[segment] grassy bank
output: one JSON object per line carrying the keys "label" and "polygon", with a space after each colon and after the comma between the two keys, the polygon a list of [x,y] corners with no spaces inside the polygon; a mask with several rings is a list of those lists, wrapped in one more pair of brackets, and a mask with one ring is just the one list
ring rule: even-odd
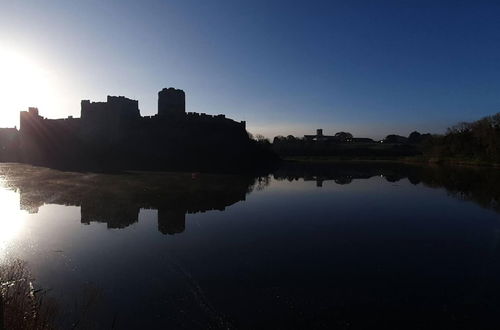
{"label": "grassy bank", "polygon": [[0,266],[0,329],[18,330],[25,329],[43,330],[54,329],[54,319],[56,312],[55,304],[45,296],[45,292],[34,288],[32,277],[25,262],[15,260]]}

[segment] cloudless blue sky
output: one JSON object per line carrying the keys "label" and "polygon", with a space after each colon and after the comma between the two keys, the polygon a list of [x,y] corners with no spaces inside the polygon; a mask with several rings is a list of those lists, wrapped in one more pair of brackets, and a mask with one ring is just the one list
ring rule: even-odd
{"label": "cloudless blue sky", "polygon": [[458,121],[471,120],[500,111],[500,2],[458,1],[224,1],[158,1],[70,1],[8,1],[0,0],[0,46],[27,53],[49,68],[58,81],[59,100],[53,109],[39,109],[46,117],[78,116],[80,99],[104,100],[107,95],[124,95],[138,100],[142,115],[156,114],[157,93],[161,88],[172,86],[186,90],[188,110],[213,114],[223,113],[237,120],[247,120],[249,131],[269,136],[293,134],[301,135],[322,127],[326,134],[346,130],[360,136],[381,137],[391,133],[407,134],[413,130],[439,132]]}

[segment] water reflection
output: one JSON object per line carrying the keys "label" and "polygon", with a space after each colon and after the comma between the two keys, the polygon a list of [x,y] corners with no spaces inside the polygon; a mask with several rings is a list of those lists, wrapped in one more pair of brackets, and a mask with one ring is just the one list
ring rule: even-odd
{"label": "water reflection", "polygon": [[[500,305],[500,247],[498,214],[478,207],[473,203],[460,203],[457,197],[498,211],[498,173],[487,169],[446,169],[388,164],[354,164],[332,165],[291,163],[269,176],[256,178],[223,175],[155,173],[102,174],[61,172],[21,165],[0,165],[0,175],[9,189],[1,205],[3,214],[12,213],[26,221],[12,254],[28,263],[41,287],[49,290],[62,306],[73,306],[75,297],[82,297],[81,288],[89,284],[98,288],[102,297],[89,320],[99,326],[81,328],[118,328],[123,329],[282,328],[350,328],[387,328],[388,322],[399,329],[426,328],[425,324],[440,324],[444,328],[483,328],[476,325],[498,324],[496,311]],[[62,328],[71,328],[79,313],[63,310]],[[407,320],[422,320],[413,328]],[[201,212],[222,209],[226,212]]]}
{"label": "water reflection", "polygon": [[332,181],[340,185],[350,184],[353,180],[362,179],[367,179],[378,176],[384,177],[386,181],[393,183],[406,179],[414,185],[422,184],[432,188],[445,188],[450,195],[461,200],[470,200],[484,207],[500,212],[500,170],[496,168],[462,167],[422,166],[417,165],[393,163],[369,163],[365,162],[339,163],[318,163],[290,162],[275,172],[274,177],[279,180],[292,180],[316,181],[317,187],[322,187],[325,181]]}
{"label": "water reflection", "polygon": [[[13,165],[3,164],[0,168],[0,174],[3,179],[3,185],[18,192],[19,196],[12,191],[0,190],[0,199],[2,203],[1,231],[0,238],[3,246],[18,231],[22,223],[15,205],[20,205],[20,209],[35,215],[41,206],[47,204],[55,204],[80,207],[82,224],[106,223],[108,228],[113,229],[125,228],[138,221],[140,209],[158,209],[158,231],[164,234],[176,234],[184,232],[185,228],[186,215],[213,210],[223,210],[227,207],[245,199],[247,194],[253,190],[261,190],[270,184],[271,176],[254,178],[241,176],[179,173],[145,173],[103,174],[63,172],[24,165]],[[391,163],[313,163],[291,162],[283,166],[272,175],[275,180],[293,180],[315,181],[317,187],[322,188],[325,182],[331,181],[339,185],[349,185],[355,180],[362,180],[379,176],[392,183],[406,178],[414,185],[422,184],[434,188],[445,188],[450,195],[456,198],[473,201],[484,207],[500,212],[500,173],[497,169],[472,168],[451,168],[407,165]]]}
{"label": "water reflection", "polygon": [[19,200],[19,196],[16,192],[7,190],[0,189],[0,261],[4,259],[8,247],[22,230],[24,222],[23,214],[18,210]]}
{"label": "water reflection", "polygon": [[[64,172],[22,165],[4,165],[1,170],[5,185],[19,192],[20,197],[19,208],[35,215],[41,206],[47,204],[55,204],[81,207],[81,223],[88,224],[93,222],[106,223],[108,228],[124,228],[137,222],[141,209],[158,209],[158,230],[164,234],[182,233],[185,228],[185,215],[213,210],[222,210],[235,203],[245,200],[246,195],[254,185],[259,185],[255,178],[227,175],[160,173],[90,174]],[[4,204],[12,208],[16,203],[10,200]],[[12,198],[13,194],[4,190],[3,194]],[[10,209],[2,208],[3,212],[9,212]]]}

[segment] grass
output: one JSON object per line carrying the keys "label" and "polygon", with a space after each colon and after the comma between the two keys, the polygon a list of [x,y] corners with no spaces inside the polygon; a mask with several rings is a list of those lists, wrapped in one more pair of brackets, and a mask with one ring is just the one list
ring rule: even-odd
{"label": "grass", "polygon": [[43,330],[54,329],[54,322],[57,310],[55,303],[46,296],[46,292],[39,289],[35,289],[32,278],[26,263],[19,260],[15,260],[0,266],[0,329],[19,330],[23,329]]}

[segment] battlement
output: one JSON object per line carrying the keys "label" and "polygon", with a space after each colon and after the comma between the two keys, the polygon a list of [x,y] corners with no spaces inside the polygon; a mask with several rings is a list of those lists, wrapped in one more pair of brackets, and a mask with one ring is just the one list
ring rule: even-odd
{"label": "battlement", "polygon": [[29,107],[28,109],[28,113],[31,115],[35,116],[39,116],[39,112],[38,108],[34,107]]}
{"label": "battlement", "polygon": [[191,118],[210,119],[226,119],[225,115],[221,114],[217,115],[212,115],[204,113],[190,112],[189,112],[186,114],[187,118]]}
{"label": "battlement", "polygon": [[108,94],[107,99],[107,103],[111,105],[118,106],[134,108],[138,109],[138,101],[127,98],[124,96],[109,96]]}
{"label": "battlement", "polygon": [[20,114],[20,130],[26,129],[30,129],[30,127],[32,127],[34,123],[44,118],[40,116],[39,117],[39,113],[38,108],[34,107],[30,107],[29,106],[28,111],[21,111]]}
{"label": "battlement", "polygon": [[81,100],[81,119],[85,120],[100,121],[118,121],[124,119],[136,119],[140,117],[140,111],[138,107],[138,101],[136,100],[129,99],[123,96],[107,96],[107,102],[91,102],[88,100]]}
{"label": "battlement", "polygon": [[204,113],[188,112],[186,115],[186,119],[191,120],[197,120],[210,122],[221,123],[225,123],[231,125],[233,125],[231,124],[242,126],[244,129],[246,126],[246,122],[244,121],[238,122],[228,118],[223,114],[216,115],[212,115]]}

